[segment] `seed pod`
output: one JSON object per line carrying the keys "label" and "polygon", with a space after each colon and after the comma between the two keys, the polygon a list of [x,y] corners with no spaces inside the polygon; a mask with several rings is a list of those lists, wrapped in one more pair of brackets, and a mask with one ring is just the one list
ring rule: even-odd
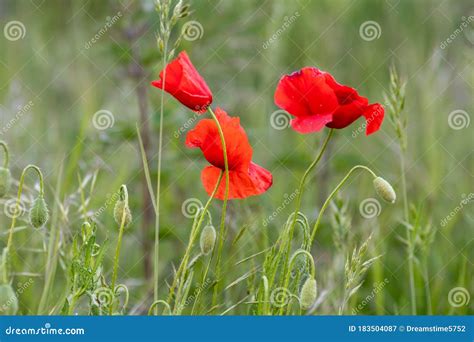
{"label": "seed pod", "polygon": [[317,283],[315,279],[313,278],[308,278],[303,285],[300,295],[300,304],[302,309],[306,310],[310,308],[314,303],[316,301],[317,293]]}
{"label": "seed pod", "polygon": [[391,203],[394,203],[396,199],[396,194],[392,186],[387,181],[380,177],[376,177],[373,182],[376,193],[384,200]]}
{"label": "seed pod", "polygon": [[200,240],[200,245],[201,251],[203,255],[207,255],[213,250],[216,239],[216,232],[213,226],[209,225],[202,230]]}
{"label": "seed pod", "polygon": [[16,294],[11,285],[7,284],[0,284],[0,315],[15,315],[18,310],[18,300]]}
{"label": "seed pod", "polygon": [[9,169],[4,167],[0,167],[0,197],[4,197],[8,192],[11,186],[12,181],[11,180],[11,174]]}
{"label": "seed pod", "polygon": [[45,201],[42,194],[40,194],[34,201],[32,206],[29,212],[29,216],[30,222],[31,223],[33,227],[38,228],[42,227],[48,220],[49,218],[49,213],[46,202]]}
{"label": "seed pod", "polygon": [[119,226],[122,224],[122,219],[123,215],[125,215],[124,220],[124,227],[126,227],[131,223],[132,219],[132,217],[130,209],[128,203],[128,194],[127,189],[125,185],[122,185],[120,189],[120,194],[119,199],[116,203],[114,209],[114,218],[116,222]]}

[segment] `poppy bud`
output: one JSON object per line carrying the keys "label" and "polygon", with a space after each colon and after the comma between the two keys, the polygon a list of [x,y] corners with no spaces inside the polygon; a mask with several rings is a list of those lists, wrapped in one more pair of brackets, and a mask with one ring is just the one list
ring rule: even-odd
{"label": "poppy bud", "polygon": [[18,299],[15,292],[12,287],[8,284],[0,284],[0,315],[15,315],[18,310]]}
{"label": "poppy bud", "polygon": [[132,219],[132,217],[130,209],[128,203],[128,194],[127,189],[125,185],[122,185],[120,189],[120,194],[119,199],[116,203],[114,209],[114,218],[116,222],[119,226],[122,224],[122,218],[124,214],[124,227],[126,227],[131,223]]}
{"label": "poppy bud", "polygon": [[48,220],[49,218],[49,213],[46,202],[45,201],[42,194],[40,194],[34,201],[32,206],[29,212],[29,216],[30,222],[31,223],[33,227],[38,228],[42,227]]}
{"label": "poppy bud", "polygon": [[0,167],[0,197],[4,197],[8,192],[11,186],[11,174],[9,169],[4,167]]}
{"label": "poppy bud", "polygon": [[396,194],[393,188],[387,181],[380,177],[376,177],[373,182],[376,193],[384,200],[391,203],[394,203],[396,199]]}
{"label": "poppy bud", "polygon": [[314,303],[316,301],[317,295],[317,283],[315,279],[313,278],[308,278],[305,282],[301,290],[300,297],[300,304],[302,309],[306,310],[310,308]]}
{"label": "poppy bud", "polygon": [[213,250],[216,239],[216,232],[213,226],[209,225],[202,230],[200,240],[200,245],[201,251],[203,255],[207,255]]}

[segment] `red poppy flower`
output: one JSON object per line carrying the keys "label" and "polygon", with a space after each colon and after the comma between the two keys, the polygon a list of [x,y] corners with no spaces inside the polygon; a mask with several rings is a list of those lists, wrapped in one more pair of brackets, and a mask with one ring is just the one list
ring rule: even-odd
{"label": "red poppy flower", "polygon": [[367,98],[360,96],[355,89],[338,83],[330,74],[313,67],[306,67],[289,75],[284,75],[279,82],[274,96],[275,104],[295,117],[291,122],[293,129],[301,133],[309,133],[318,131],[325,126],[332,128],[345,128],[360,117],[364,116],[366,120],[366,135],[372,134],[380,128],[384,117],[384,107],[377,103],[369,105]]}
{"label": "red poppy flower", "polygon": [[[240,199],[263,193],[272,185],[272,174],[265,169],[251,161],[253,151],[246,134],[240,123],[239,117],[230,117],[226,112],[217,107],[215,114],[222,128],[226,144],[229,172],[229,199]],[[213,166],[208,166],[203,169],[201,175],[202,182],[207,193],[210,195],[216,187],[219,175],[225,169],[222,146],[217,126],[214,120],[210,119],[202,119],[193,130],[189,131],[186,137],[186,145],[191,148],[200,148],[206,159]],[[222,178],[217,191],[215,197],[222,200],[225,194],[225,177]]]}
{"label": "red poppy flower", "polygon": [[[212,93],[204,80],[197,71],[191,62],[186,52],[182,51],[178,56],[166,66],[165,70],[162,70],[159,75],[160,79],[152,82],[152,85],[160,89],[163,89],[174,97],[184,105],[194,111],[201,113],[206,111],[208,107],[212,102]],[[163,86],[164,71],[166,70],[165,83],[167,83]]]}

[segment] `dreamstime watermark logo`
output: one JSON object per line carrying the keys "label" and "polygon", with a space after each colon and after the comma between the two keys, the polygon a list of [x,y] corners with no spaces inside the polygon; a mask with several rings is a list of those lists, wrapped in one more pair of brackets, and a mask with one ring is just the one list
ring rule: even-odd
{"label": "dreamstime watermark logo", "polygon": [[105,35],[109,30],[123,15],[121,11],[119,11],[112,17],[108,16],[107,18],[106,16],[106,22],[100,30],[96,32],[96,33],[89,41],[85,43],[84,47],[87,51],[89,49]]}
{"label": "dreamstime watermark logo", "polygon": [[93,292],[92,299],[95,305],[99,307],[107,307],[111,305],[114,299],[114,295],[111,289],[107,287],[99,287]]}
{"label": "dreamstime watermark logo", "polygon": [[199,114],[195,113],[194,114],[194,115],[187,120],[186,120],[184,124],[180,126],[177,130],[174,131],[173,136],[176,138],[178,138],[189,129],[198,118]]}
{"label": "dreamstime watermark logo", "polygon": [[24,38],[26,35],[26,28],[24,24],[22,22],[14,20],[7,23],[4,27],[4,35],[7,40],[12,41],[17,41]]}
{"label": "dreamstime watermark logo", "polygon": [[26,211],[26,207],[22,200],[21,199],[18,203],[17,199],[11,198],[13,199],[6,200],[4,203],[4,212],[7,217],[11,218],[15,218],[23,215]]}
{"label": "dreamstime watermark logo", "polygon": [[469,292],[466,288],[462,287],[454,287],[456,288],[451,289],[448,294],[448,301],[451,306],[456,307],[466,306],[469,304],[470,300],[470,294]]}
{"label": "dreamstime watermark logo", "polygon": [[452,129],[456,130],[460,130],[464,128],[467,128],[470,124],[470,117],[469,115],[466,111],[458,109],[451,112],[448,116],[448,124]]}
{"label": "dreamstime watermark logo", "polygon": [[440,226],[445,227],[448,223],[450,221],[468,204],[472,202],[474,199],[474,193],[469,193],[467,196],[463,193],[461,197],[463,198],[455,208],[445,217],[440,221]]}
{"label": "dreamstime watermark logo", "polygon": [[112,194],[113,195],[108,194],[107,198],[104,204],[100,208],[95,211],[93,215],[95,218],[99,218],[100,215],[106,211],[106,209],[114,205],[115,202],[119,199],[120,195],[120,191],[117,191]]}
{"label": "dreamstime watermark logo", "polygon": [[280,308],[285,306],[290,302],[292,294],[291,293],[287,288],[282,287],[278,287],[273,290],[270,295],[270,302],[273,306],[277,307],[281,307]]}
{"label": "dreamstime watermark logo", "polygon": [[381,205],[379,201],[377,199],[373,198],[367,198],[360,203],[359,207],[359,211],[362,217],[369,219],[377,217],[380,214],[381,210]]}
{"label": "dreamstime watermark logo", "polygon": [[93,125],[96,129],[101,130],[105,130],[114,126],[115,120],[114,116],[111,111],[105,110],[99,110],[94,114],[92,119]]}
{"label": "dreamstime watermark logo", "polygon": [[300,15],[299,11],[295,11],[291,16],[286,16],[285,15],[283,24],[262,44],[263,49],[267,49],[270,45],[274,43],[297,19]]}
{"label": "dreamstime watermark logo", "polygon": [[[440,49],[444,49],[458,37],[461,33],[465,31],[465,33],[470,31],[468,30],[472,31],[472,27],[470,25],[474,20],[474,16],[470,15],[472,16],[466,17],[464,16],[460,19],[462,20],[459,26],[440,44]],[[469,40],[470,40],[468,36],[466,36]],[[473,43],[472,40],[471,43]]]}
{"label": "dreamstime watermark logo", "polygon": [[188,41],[194,41],[202,38],[202,37],[204,33],[204,29],[201,23],[197,21],[193,20],[187,22],[183,25],[182,30],[183,38]]}
{"label": "dreamstime watermark logo", "polygon": [[367,306],[375,297],[378,293],[382,291],[385,286],[389,283],[389,281],[386,277],[382,282],[376,283],[375,283],[371,292],[365,297],[363,299],[357,306],[352,309],[352,314],[357,314]]}
{"label": "dreamstime watermark logo", "polygon": [[270,119],[270,123],[273,128],[277,130],[283,130],[289,127],[290,126],[291,116],[289,113],[284,110],[276,110],[271,114]]}
{"label": "dreamstime watermark logo", "polygon": [[372,41],[377,39],[380,38],[382,31],[381,27],[378,22],[374,21],[370,20],[372,21],[366,21],[360,25],[359,30],[359,34],[362,39],[366,41]]}
{"label": "dreamstime watermark logo", "polygon": [[352,137],[355,138],[362,132],[375,120],[381,115],[383,120],[384,108],[381,106],[377,106],[377,108],[368,116],[363,124],[358,126],[357,128],[352,131]]}
{"label": "dreamstime watermark logo", "polygon": [[3,135],[15,125],[25,114],[29,112],[34,105],[33,101],[30,100],[29,102],[22,106],[18,108],[18,109],[14,117],[9,120],[0,130],[0,135]]}
{"label": "dreamstime watermark logo", "polygon": [[184,308],[194,302],[197,297],[200,293],[208,288],[209,288],[212,283],[210,279],[208,278],[206,278],[206,280],[200,286],[195,289],[193,293],[189,296],[187,298],[183,305]]}
{"label": "dreamstime watermark logo", "polygon": [[297,189],[289,195],[288,194],[284,194],[284,200],[281,205],[276,208],[270,215],[263,220],[263,227],[267,227],[269,223],[275,219],[290,203],[296,198],[299,193],[299,189]]}
{"label": "dreamstime watermark logo", "polygon": [[183,215],[187,218],[194,218],[198,211],[203,207],[202,203],[199,199],[195,198],[190,198],[185,200],[182,204],[181,209]]}

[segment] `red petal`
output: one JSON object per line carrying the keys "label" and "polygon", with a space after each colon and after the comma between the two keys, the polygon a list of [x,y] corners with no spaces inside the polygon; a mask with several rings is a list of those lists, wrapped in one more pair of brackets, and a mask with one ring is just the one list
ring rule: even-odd
{"label": "red petal", "polygon": [[291,125],[294,130],[300,133],[305,134],[318,131],[322,129],[325,125],[333,119],[333,114],[327,115],[317,115],[305,117],[299,117],[291,120]]}
{"label": "red petal", "polygon": [[[217,108],[215,113],[222,128],[226,145],[229,169],[234,170],[247,168],[251,160],[253,151],[248,141],[247,135],[240,125],[240,119],[237,117],[230,117],[226,112],[219,108]],[[222,145],[216,123],[211,119],[203,119],[197,124],[195,128],[189,131],[186,137],[186,146],[193,148],[197,147],[201,149],[206,159],[213,165],[224,170],[224,162]]]}
{"label": "red petal", "polygon": [[179,54],[177,58],[170,62],[165,69],[160,72],[160,80],[154,81],[153,80],[152,85],[160,89],[163,89],[163,78],[165,78],[164,90],[168,92],[183,104],[194,111],[201,113],[205,111],[212,102],[212,94],[206,83],[194,67],[185,51],[184,51]]}
{"label": "red petal", "polygon": [[369,135],[375,132],[380,128],[384,118],[384,107],[378,103],[374,103],[376,104],[372,104],[367,107],[363,114],[366,120],[367,125],[366,128],[366,135]]}
{"label": "red petal", "polygon": [[[269,171],[253,163],[251,163],[247,171],[229,171],[229,192],[228,199],[241,199],[263,193],[272,185],[272,176]],[[204,168],[201,174],[201,179],[208,195],[211,195],[215,188],[220,174],[222,170],[213,166],[209,166]],[[225,176],[223,175],[217,191],[214,197],[223,200],[225,196]]]}
{"label": "red petal", "polygon": [[307,67],[288,75],[284,75],[279,82],[274,97],[276,105],[285,110],[292,115],[298,117],[331,114],[336,108],[338,103],[334,92],[326,82],[324,77],[325,73],[316,68]]}

